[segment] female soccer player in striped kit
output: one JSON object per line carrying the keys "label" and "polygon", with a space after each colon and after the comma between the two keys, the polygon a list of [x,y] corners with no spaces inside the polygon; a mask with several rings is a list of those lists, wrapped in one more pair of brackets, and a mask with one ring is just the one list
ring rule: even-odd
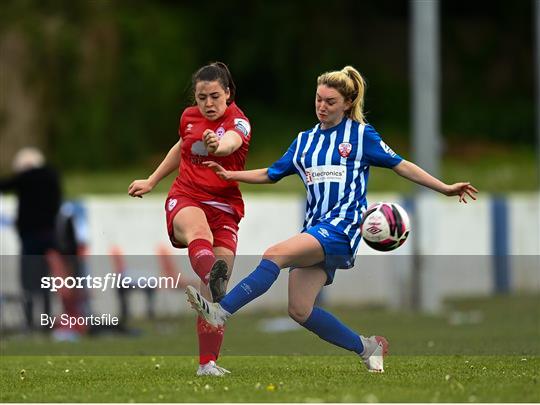
{"label": "female soccer player in striped kit", "polygon": [[367,204],[366,195],[370,165],[392,168],[397,174],[448,196],[459,196],[459,201],[466,202],[467,195],[475,199],[476,188],[465,182],[448,185],[430,175],[414,164],[403,159],[390,149],[371,125],[365,123],[363,109],[365,83],[359,72],[352,67],[348,66],[339,71],[325,73],[318,78],[315,103],[318,124],[311,130],[300,132],[284,156],[268,168],[246,171],[229,171],[214,162],[206,163],[224,180],[252,183],[273,183],[288,175],[299,174],[306,188],[307,197],[304,227],[301,233],[266,250],[258,267],[225,296],[218,304],[209,303],[194,289],[188,287],[186,293],[194,309],[211,324],[218,326],[242,307],[268,290],[277,278],[281,269],[290,267],[289,280],[289,314],[297,322],[330,343],[354,352],[360,356],[369,371],[383,372],[383,356],[387,351],[388,344],[385,338],[380,336],[365,337],[353,331],[330,313],[314,305],[315,299],[323,286],[332,283],[336,268],[352,268],[361,237],[359,225]]}
{"label": "female soccer player in striped kit", "polygon": [[[192,267],[201,279],[200,290],[203,296],[216,302],[224,296],[236,253],[238,225],[244,214],[244,205],[238,184],[220,179],[207,167],[203,165],[203,161],[213,161],[230,170],[244,170],[251,134],[249,121],[234,101],[236,88],[229,70],[225,64],[217,62],[200,68],[192,77],[195,105],[184,110],[180,120],[179,131],[180,139],[170,150],[159,166],[148,179],[136,180],[129,186],[128,193],[134,197],[141,197],[152,190],[159,181],[176,169],[179,173],[171,187],[165,205],[167,228],[171,243],[178,248],[187,248]],[[228,371],[216,365],[224,333],[223,328],[213,328],[200,316],[197,321],[200,361],[198,375],[222,375]],[[212,272],[213,276],[209,284],[209,277]]]}

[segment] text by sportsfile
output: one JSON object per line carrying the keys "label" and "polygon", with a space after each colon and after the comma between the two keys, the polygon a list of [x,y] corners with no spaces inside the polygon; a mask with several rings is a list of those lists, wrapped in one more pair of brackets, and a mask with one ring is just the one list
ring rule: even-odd
{"label": "text by sportsfile", "polygon": [[108,273],[104,276],[77,276],[63,277],[47,276],[41,278],[41,288],[54,292],[58,291],[59,289],[66,288],[70,289],[74,288],[83,289],[81,288],[99,289],[104,292],[109,288],[178,288],[180,281],[181,273],[177,274],[176,279],[171,276],[158,276],[140,277],[134,278],[115,273]]}

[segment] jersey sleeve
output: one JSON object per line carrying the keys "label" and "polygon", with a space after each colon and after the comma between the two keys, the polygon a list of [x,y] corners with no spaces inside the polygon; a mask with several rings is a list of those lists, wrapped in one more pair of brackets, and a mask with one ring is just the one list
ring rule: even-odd
{"label": "jersey sleeve", "polygon": [[403,158],[394,152],[382,139],[376,130],[370,125],[366,125],[364,130],[363,141],[363,155],[367,164],[374,166],[389,168],[393,168],[403,160]]}
{"label": "jersey sleeve", "polygon": [[296,169],[293,162],[294,156],[297,146],[297,139],[295,139],[286,152],[279,160],[275,162],[269,167],[268,172],[268,176],[272,181],[276,182],[280,180],[284,177],[297,173]]}

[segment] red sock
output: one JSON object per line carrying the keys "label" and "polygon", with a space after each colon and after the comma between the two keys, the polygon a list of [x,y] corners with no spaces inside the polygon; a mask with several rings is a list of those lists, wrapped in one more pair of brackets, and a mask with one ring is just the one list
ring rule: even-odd
{"label": "red sock", "polygon": [[202,366],[210,361],[216,361],[219,356],[220,348],[223,340],[224,332],[224,326],[214,327],[209,324],[202,318],[198,317],[197,320],[197,330],[199,345],[199,362]]}
{"label": "red sock", "polygon": [[208,279],[210,271],[215,261],[215,257],[211,243],[204,239],[195,239],[188,246],[188,253],[192,267],[195,272],[205,284],[208,284]]}

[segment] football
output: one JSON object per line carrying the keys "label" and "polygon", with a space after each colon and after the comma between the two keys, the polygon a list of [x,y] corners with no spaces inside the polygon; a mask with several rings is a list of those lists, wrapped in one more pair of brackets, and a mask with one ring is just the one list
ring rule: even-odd
{"label": "football", "polygon": [[395,203],[380,202],[369,206],[363,216],[361,224],[361,233],[363,238],[367,245],[376,250],[381,251],[391,251],[402,245],[406,240],[410,231],[410,222],[407,212],[399,205]]}

